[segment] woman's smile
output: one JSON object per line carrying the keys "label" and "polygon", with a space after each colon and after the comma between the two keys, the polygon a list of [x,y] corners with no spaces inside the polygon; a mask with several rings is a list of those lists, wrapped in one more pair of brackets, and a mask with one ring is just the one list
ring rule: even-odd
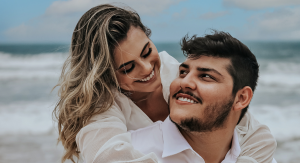
{"label": "woman's smile", "polygon": [[150,75],[147,76],[141,79],[136,81],[136,82],[145,83],[149,83],[155,80],[156,79],[155,66],[154,68],[151,72]]}

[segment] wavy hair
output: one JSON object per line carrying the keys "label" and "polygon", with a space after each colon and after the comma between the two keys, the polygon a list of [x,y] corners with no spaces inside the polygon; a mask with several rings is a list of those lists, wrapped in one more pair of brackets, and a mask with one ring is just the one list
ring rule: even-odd
{"label": "wavy hair", "polygon": [[115,74],[114,63],[114,50],[120,41],[125,39],[131,26],[140,28],[149,37],[151,32],[147,27],[143,25],[138,14],[128,7],[126,9],[108,4],[104,4],[92,8],[83,15],[78,22],[73,32],[70,50],[70,54],[63,66],[62,72],[58,83],[55,87],[60,86],[58,91],[59,99],[52,114],[58,122],[58,127],[59,135],[58,142],[61,141],[65,151],[61,161],[64,162],[68,159],[75,163],[75,157],[79,158],[79,151],[75,140],[76,136],[80,129],[86,125],[92,116],[103,113],[110,108],[114,101],[113,89],[118,87],[118,82]]}

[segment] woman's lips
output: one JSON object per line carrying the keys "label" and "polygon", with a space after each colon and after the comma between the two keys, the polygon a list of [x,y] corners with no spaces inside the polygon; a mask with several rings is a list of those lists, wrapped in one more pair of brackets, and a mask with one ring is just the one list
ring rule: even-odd
{"label": "woman's lips", "polygon": [[156,76],[155,67],[154,67],[151,73],[147,76],[144,78],[149,77],[150,77],[153,72],[153,74],[152,76],[149,80],[145,81],[138,80],[135,82],[144,83],[149,83],[155,80],[156,78]]}

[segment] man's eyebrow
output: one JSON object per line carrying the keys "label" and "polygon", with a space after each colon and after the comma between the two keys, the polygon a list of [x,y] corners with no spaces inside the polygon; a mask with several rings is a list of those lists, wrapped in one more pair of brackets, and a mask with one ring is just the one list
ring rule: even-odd
{"label": "man's eyebrow", "polygon": [[120,65],[118,69],[117,67],[117,70],[122,69],[120,68],[124,67],[129,64],[133,63],[135,61],[130,61],[128,62],[127,62],[123,64]]}
{"label": "man's eyebrow", "polygon": [[149,40],[144,46],[141,52],[140,56],[142,56],[143,53],[147,46],[148,46],[149,42]]}
{"label": "man's eyebrow", "polygon": [[216,70],[211,68],[209,68],[197,67],[198,72],[199,71],[206,72],[213,72],[223,77],[223,75]]}
{"label": "man's eyebrow", "polygon": [[189,65],[185,64],[186,63],[181,63],[179,67],[189,68]]}

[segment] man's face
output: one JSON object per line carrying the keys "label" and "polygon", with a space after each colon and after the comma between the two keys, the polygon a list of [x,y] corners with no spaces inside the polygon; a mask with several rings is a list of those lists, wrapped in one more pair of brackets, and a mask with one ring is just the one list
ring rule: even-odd
{"label": "man's face", "polygon": [[234,99],[232,95],[233,84],[233,80],[227,69],[229,65],[231,65],[230,59],[203,56],[198,59],[193,60],[189,59],[182,63],[179,69],[180,74],[178,78],[173,81],[170,86],[170,116],[171,120],[181,127],[184,130],[200,132],[211,131],[222,127],[231,110]]}

